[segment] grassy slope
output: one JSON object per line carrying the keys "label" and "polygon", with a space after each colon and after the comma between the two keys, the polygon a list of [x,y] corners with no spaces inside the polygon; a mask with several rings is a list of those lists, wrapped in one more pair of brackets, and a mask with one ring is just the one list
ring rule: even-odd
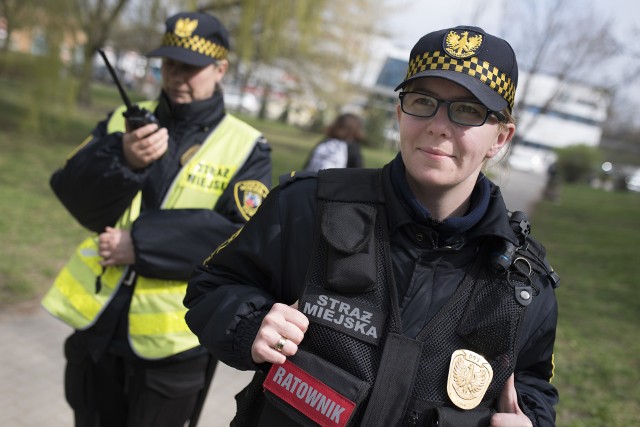
{"label": "grassy slope", "polygon": [[73,248],[72,241],[78,241],[83,232],[57,200],[49,188],[48,183],[49,176],[64,160],[69,152],[84,139],[97,119],[104,116],[106,102],[113,102],[113,98],[105,89],[96,88],[96,107],[81,112],[69,107],[69,99],[60,99],[65,89],[59,86],[49,92],[44,84],[26,84],[19,80],[0,78],[0,90],[3,95],[0,101],[0,201],[0,233],[4,255],[0,259],[0,303],[20,301],[38,294],[48,287],[53,277]]}
{"label": "grassy slope", "polygon": [[557,292],[560,314],[556,350],[556,376],[554,380],[561,393],[561,402],[558,408],[558,426],[623,426],[640,425],[640,334],[640,302],[639,298],[640,272],[637,244],[640,239],[640,195],[636,193],[609,193],[582,186],[564,186],[560,204],[542,203],[536,208],[533,233],[547,246],[550,261],[561,276],[561,285]]}

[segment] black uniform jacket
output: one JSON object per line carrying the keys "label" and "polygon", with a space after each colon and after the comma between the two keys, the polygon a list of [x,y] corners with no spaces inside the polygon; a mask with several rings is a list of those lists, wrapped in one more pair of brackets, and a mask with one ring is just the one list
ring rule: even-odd
{"label": "black uniform jacket", "polygon": [[[187,323],[205,347],[224,363],[242,370],[265,369],[252,363],[250,349],[262,320],[274,302],[294,303],[301,295],[309,261],[314,230],[317,179],[300,177],[276,187],[258,211],[237,236],[207,261],[206,265],[197,268],[188,286],[185,302],[189,310],[186,316]],[[419,331],[444,304],[461,281],[465,268],[475,259],[480,241],[489,236],[496,236],[516,242],[514,233],[509,226],[506,207],[497,186],[487,185],[489,201],[485,214],[475,226],[460,235],[449,236],[445,245],[438,243],[441,239],[433,228],[415,221],[407,204],[400,199],[390,177],[391,166],[387,164],[383,171],[383,188],[389,225],[393,272],[397,286],[404,334],[415,337]],[[549,382],[552,372],[552,356],[557,318],[557,307],[553,287],[544,279],[535,284],[541,291],[528,308],[522,332],[516,370],[516,385],[524,411],[540,425],[553,425],[555,416],[553,407],[557,402],[557,391]]]}
{"label": "black uniform jacket", "polygon": [[233,194],[234,183],[243,180],[259,180],[267,187],[271,188],[271,158],[269,145],[262,139],[236,174],[215,205],[208,209],[191,209],[159,210],[161,204],[174,178],[180,170],[181,156],[192,146],[203,143],[207,136],[225,116],[225,110],[221,92],[217,90],[211,99],[173,106],[163,94],[154,114],[169,133],[169,150],[157,161],[143,170],[133,171],[125,163],[122,147],[122,133],[106,134],[107,120],[100,122],[92,132],[89,142],[80,148],[51,178],[51,185],[58,198],[81,225],[97,233],[103,232],[106,226],[113,226],[141,189],[143,198],[141,215],[133,224],[131,233],[136,255],[134,269],[143,276],[174,280],[188,280],[195,265],[199,264],[222,242],[246,222],[237,207]]}

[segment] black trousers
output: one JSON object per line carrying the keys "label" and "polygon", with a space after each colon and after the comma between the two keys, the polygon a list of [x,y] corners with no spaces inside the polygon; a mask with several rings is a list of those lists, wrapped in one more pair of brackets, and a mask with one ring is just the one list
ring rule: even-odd
{"label": "black trousers", "polygon": [[199,414],[217,361],[208,353],[197,353],[191,358],[177,358],[154,361],[121,356],[105,351],[97,362],[92,359],[87,351],[83,337],[76,333],[68,338],[65,344],[65,354],[67,361],[65,376],[65,395],[69,404],[74,411],[76,427],[152,427],[184,427],[188,421]]}

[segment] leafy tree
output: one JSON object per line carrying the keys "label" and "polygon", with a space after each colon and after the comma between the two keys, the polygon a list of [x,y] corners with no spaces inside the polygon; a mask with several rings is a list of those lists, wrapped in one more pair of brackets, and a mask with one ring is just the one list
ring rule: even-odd
{"label": "leafy tree", "polygon": [[[334,111],[353,98],[357,90],[347,79],[349,73],[368,51],[368,37],[377,33],[375,16],[385,9],[375,0],[353,0],[349,1],[333,0],[225,0],[212,2],[200,8],[215,14],[221,18],[232,34],[232,49],[237,59],[232,75],[239,76],[238,85],[244,88],[251,79],[260,83],[266,93],[272,92],[279,85],[268,72],[276,67],[290,77],[287,85],[276,89],[286,91],[291,98],[305,98],[317,100],[317,104]],[[266,95],[262,101],[269,101]]]}
{"label": "leafy tree", "polygon": [[143,54],[157,47],[164,31],[164,24],[171,8],[178,5],[179,3],[162,0],[147,0],[145,1],[133,1],[124,8],[119,19],[113,23],[113,28],[108,38],[109,42],[118,50],[131,50],[143,53]]}
{"label": "leafy tree", "polygon": [[556,150],[558,157],[556,164],[558,172],[564,181],[572,183],[581,182],[587,182],[597,175],[598,168],[601,164],[601,157],[598,148],[582,145],[575,145]]}
{"label": "leafy tree", "polygon": [[8,51],[11,41],[11,37],[14,30],[21,28],[28,27],[35,24],[35,15],[33,12],[34,8],[39,2],[32,0],[0,0],[0,17],[4,18],[6,29],[6,36],[4,43],[1,47],[1,51]]}
{"label": "leafy tree", "polygon": [[86,36],[86,42],[83,47],[84,59],[80,73],[80,80],[76,99],[79,105],[84,106],[91,104],[91,96],[90,87],[93,71],[93,58],[99,48],[103,47],[108,39],[114,23],[129,0],[73,0],[73,5],[74,19],[78,26]]}

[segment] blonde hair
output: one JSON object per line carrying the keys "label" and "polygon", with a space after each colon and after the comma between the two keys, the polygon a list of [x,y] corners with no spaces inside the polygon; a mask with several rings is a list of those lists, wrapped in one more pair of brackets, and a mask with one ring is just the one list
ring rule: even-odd
{"label": "blonde hair", "polygon": [[[498,174],[504,173],[508,174],[508,170],[509,166],[507,160],[512,147],[511,142],[502,147],[499,153],[492,159],[485,159],[482,169],[485,174],[494,175],[488,172],[494,169],[496,169]],[[499,133],[507,130],[507,124],[516,124],[516,120],[512,113],[507,109],[505,109],[500,112],[506,120],[506,122],[500,120],[498,123],[497,133]]]}
{"label": "blonde hair", "polygon": [[515,124],[516,124],[516,120],[512,113],[507,109],[505,109],[500,112],[505,118],[507,123],[503,122],[499,122],[500,131],[505,130],[506,126],[505,125],[510,123]]}

